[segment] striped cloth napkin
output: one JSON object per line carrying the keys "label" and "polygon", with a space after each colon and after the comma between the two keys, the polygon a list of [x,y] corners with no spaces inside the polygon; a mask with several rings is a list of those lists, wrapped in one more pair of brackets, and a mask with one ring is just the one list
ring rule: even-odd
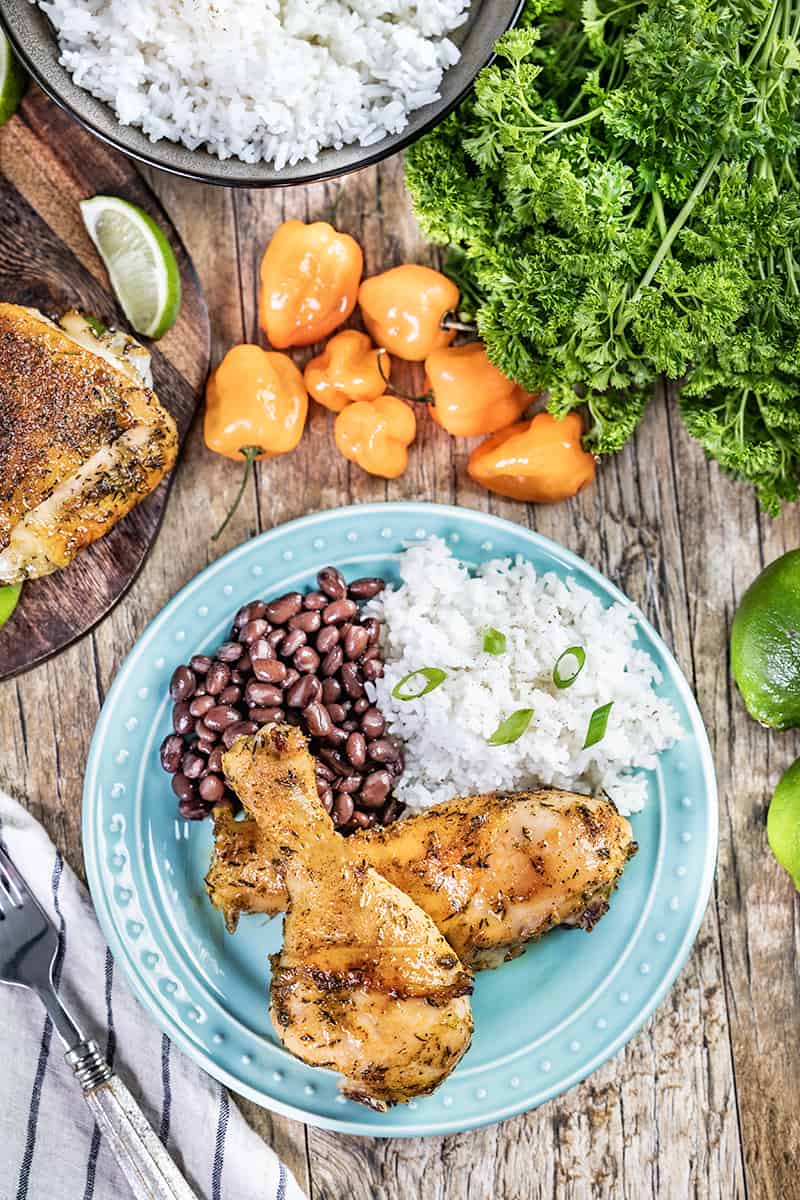
{"label": "striped cloth napkin", "polygon": [[[88,1036],[94,1037],[136,1097],[151,1123],[199,1197],[209,1200],[305,1200],[289,1170],[248,1126],[224,1089],[171,1045],[134,998],[105,944],[86,891],[49,840],[43,828],[15,801],[0,789],[0,833],[11,856],[60,932],[54,973],[60,994]],[[63,1048],[42,1006],[31,993],[0,984],[0,1199],[18,1200],[124,1200],[131,1193],[81,1097],[80,1087],[63,1058]]]}

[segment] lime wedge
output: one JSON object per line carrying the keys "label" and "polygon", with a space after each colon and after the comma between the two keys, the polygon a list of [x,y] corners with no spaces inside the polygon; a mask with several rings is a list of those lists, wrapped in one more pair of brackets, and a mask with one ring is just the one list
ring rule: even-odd
{"label": "lime wedge", "polygon": [[778,784],[768,811],[767,832],[770,847],[777,860],[792,877],[795,886],[800,892],[800,759],[785,772]]}
{"label": "lime wedge", "polygon": [[10,617],[16,607],[22,588],[22,584],[17,585],[10,585],[0,586],[0,629]]}
{"label": "lime wedge", "polygon": [[117,197],[96,196],[80,204],[84,223],[106,266],[113,288],[129,322],[138,333],[156,339],[164,335],[173,325],[177,317],[181,300],[180,276],[174,254],[163,232],[148,214],[135,205]]}
{"label": "lime wedge", "polygon": [[4,34],[0,30],[0,125],[4,124],[15,112],[19,104],[26,86],[26,76],[13,55],[10,45]]}

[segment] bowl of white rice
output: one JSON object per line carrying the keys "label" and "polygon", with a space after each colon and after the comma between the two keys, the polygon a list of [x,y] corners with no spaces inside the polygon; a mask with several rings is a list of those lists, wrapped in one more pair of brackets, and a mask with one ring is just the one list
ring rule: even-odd
{"label": "bowl of white rice", "polygon": [[92,132],[128,155],[151,166],[210,183],[249,186],[286,186],[328,179],[368,166],[403,149],[447,116],[466,95],[479,71],[490,61],[496,41],[519,18],[522,0],[137,0],[0,0],[0,19],[20,60],[45,91]]}

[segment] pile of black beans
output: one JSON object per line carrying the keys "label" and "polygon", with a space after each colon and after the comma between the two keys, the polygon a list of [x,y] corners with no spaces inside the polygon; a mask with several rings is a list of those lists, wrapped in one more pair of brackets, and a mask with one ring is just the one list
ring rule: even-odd
{"label": "pile of black beans", "polygon": [[319,572],[316,591],[287,593],[272,601],[252,600],[237,612],[228,640],[212,655],[197,655],[174,671],[170,685],[173,731],[160,745],[161,766],[170,774],[182,817],[195,821],[207,817],[216,805],[228,805],[235,811],[240,805],[223,778],[221,755],[239,736],[256,732],[263,725],[280,721],[300,726],[309,737],[316,764],[319,796],[335,825],[343,833],[393,822],[403,809],[391,792],[405,765],[400,744],[386,734],[384,717],[366,695],[365,683],[381,678],[384,668],[380,653],[380,621],[361,614],[360,605],[378,594],[386,586],[381,578],[363,578],[347,584],[338,570],[330,565]]}

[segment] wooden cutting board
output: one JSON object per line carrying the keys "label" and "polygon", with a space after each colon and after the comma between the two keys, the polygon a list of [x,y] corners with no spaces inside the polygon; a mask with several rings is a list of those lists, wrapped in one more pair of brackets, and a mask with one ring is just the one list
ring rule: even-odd
{"label": "wooden cutting board", "polygon": [[[32,88],[17,115],[0,129],[0,300],[37,307],[54,317],[73,307],[96,316],[110,326],[127,328],[103,267],[84,228],[78,206],[80,200],[96,194],[114,194],[137,203],[157,220],[172,243],[181,272],[184,302],[173,330],[152,346],[154,387],[162,403],[174,415],[182,442],[194,417],[209,365],[210,339],[207,309],[195,270],[173,226],[131,162],[93,137],[41,93]],[[81,552],[70,567],[25,585],[16,613],[0,631],[0,681],[46,659],[86,633],[107,614],[135,579],[158,532],[171,484],[171,475],[105,537]]]}

